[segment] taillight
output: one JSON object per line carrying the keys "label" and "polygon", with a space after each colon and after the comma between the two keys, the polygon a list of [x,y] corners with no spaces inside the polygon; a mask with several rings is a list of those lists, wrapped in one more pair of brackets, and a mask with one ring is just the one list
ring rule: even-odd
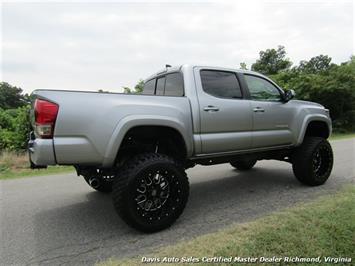
{"label": "taillight", "polygon": [[38,99],[36,99],[35,102],[34,106],[35,120],[35,130],[37,134],[40,138],[52,138],[53,136],[55,124],[59,107],[58,105],[52,102],[44,100]]}

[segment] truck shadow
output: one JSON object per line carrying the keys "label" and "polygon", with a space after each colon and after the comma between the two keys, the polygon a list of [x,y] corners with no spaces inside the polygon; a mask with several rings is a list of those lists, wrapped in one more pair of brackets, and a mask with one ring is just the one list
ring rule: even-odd
{"label": "truck shadow", "polygon": [[250,171],[241,173],[229,168],[218,168],[214,171],[206,170],[206,178],[192,171],[188,173],[191,183],[190,198],[185,211],[180,218],[170,229],[154,234],[142,234],[128,227],[118,216],[113,208],[110,195],[100,193],[93,191],[87,192],[78,203],[49,210],[43,210],[34,216],[34,233],[36,241],[36,253],[30,263],[53,258],[47,261],[55,264],[66,260],[71,263],[91,263],[113,257],[123,257],[146,253],[159,246],[171,244],[222,228],[231,224],[248,221],[268,213],[314,197],[326,188],[312,188],[303,186],[294,178],[290,169],[268,169],[256,167]]}

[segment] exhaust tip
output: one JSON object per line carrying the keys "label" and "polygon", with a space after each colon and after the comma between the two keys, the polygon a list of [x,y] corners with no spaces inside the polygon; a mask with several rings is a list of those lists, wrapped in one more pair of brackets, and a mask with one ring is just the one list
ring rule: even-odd
{"label": "exhaust tip", "polygon": [[88,180],[90,181],[89,182],[90,186],[94,188],[98,188],[99,186],[99,180],[96,178],[92,178]]}

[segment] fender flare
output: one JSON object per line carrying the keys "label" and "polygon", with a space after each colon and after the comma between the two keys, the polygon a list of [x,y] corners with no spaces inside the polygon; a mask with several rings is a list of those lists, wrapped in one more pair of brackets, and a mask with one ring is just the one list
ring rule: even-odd
{"label": "fender flare", "polygon": [[129,130],[135,127],[140,126],[162,126],[169,127],[175,130],[180,133],[185,143],[187,154],[189,157],[193,151],[193,140],[188,136],[192,134],[192,128],[190,133],[187,132],[186,127],[182,122],[174,118],[165,116],[139,115],[128,115],[119,121],[111,135],[111,137],[105,150],[105,154],[103,164],[104,167],[111,167],[113,164],[122,142],[125,136]]}
{"label": "fender flare", "polygon": [[303,120],[299,136],[298,137],[296,142],[296,146],[301,145],[304,139],[308,126],[310,123],[315,121],[319,122],[323,122],[327,125],[329,132],[329,136],[330,136],[332,132],[332,128],[330,119],[325,115],[321,114],[307,114]]}

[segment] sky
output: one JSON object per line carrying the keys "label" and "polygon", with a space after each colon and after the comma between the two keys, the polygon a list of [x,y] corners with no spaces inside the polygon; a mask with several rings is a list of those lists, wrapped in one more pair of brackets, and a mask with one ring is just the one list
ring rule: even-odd
{"label": "sky", "polygon": [[286,49],[287,55],[296,66],[300,60],[307,60],[314,56],[321,54],[329,55],[335,63],[346,62],[355,51],[354,1],[283,1],[279,0],[263,1],[246,1],[148,1],[109,1],[104,3],[88,1],[62,2],[30,2],[6,1],[1,3],[1,71],[0,81],[5,81],[28,92],[40,88],[121,91],[123,86],[133,87],[140,78],[144,79],[163,68],[165,64],[180,65],[184,63],[239,68],[240,62],[246,62],[249,67],[259,57],[259,51],[283,45]]}

